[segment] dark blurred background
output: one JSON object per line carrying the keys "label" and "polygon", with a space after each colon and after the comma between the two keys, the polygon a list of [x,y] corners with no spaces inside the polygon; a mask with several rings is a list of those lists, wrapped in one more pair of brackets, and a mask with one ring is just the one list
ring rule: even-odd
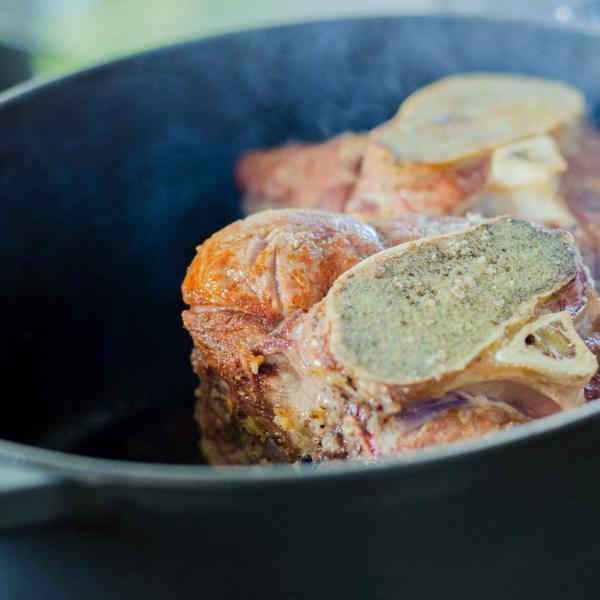
{"label": "dark blurred background", "polygon": [[600,0],[409,0],[246,0],[0,0],[0,90],[34,76],[50,76],[64,73],[131,53],[192,37],[196,37],[274,24],[365,15],[437,13],[481,15],[552,21],[587,27],[600,27]]}

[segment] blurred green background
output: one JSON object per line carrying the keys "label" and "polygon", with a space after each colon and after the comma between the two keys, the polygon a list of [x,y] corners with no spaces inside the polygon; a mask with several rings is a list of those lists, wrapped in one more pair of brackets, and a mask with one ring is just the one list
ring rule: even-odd
{"label": "blurred green background", "polygon": [[[0,0],[0,43],[5,49],[0,61],[0,80],[3,72],[5,76],[1,86],[32,75],[53,75],[67,72],[134,52],[189,38],[273,24],[364,15],[435,13],[490,15],[517,18],[532,18],[591,24],[600,21],[600,0],[517,0],[363,0],[58,0]],[[16,52],[19,56],[18,63],[14,63]]]}

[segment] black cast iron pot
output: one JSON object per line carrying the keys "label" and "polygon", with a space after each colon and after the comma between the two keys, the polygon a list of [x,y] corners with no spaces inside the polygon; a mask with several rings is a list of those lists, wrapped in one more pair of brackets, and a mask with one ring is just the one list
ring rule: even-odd
{"label": "black cast iron pot", "polygon": [[600,36],[523,23],[457,18],[388,18],[312,24],[243,33],[180,45],[103,66],[71,77],[5,94],[0,103],[0,437],[0,598],[27,600],[253,598],[594,598],[600,582],[600,402],[473,443],[448,447],[374,466],[343,464],[326,466],[233,468],[167,464],[195,462],[197,441],[191,417],[194,382],[188,359],[191,344],[181,326],[179,286],[197,243],[240,215],[231,175],[236,157],[246,148],[278,144],[290,138],[317,140],[348,129],[366,129],[388,118],[409,92],[445,74],[477,70],[514,71],[566,80],[585,91],[592,110],[600,108]]}

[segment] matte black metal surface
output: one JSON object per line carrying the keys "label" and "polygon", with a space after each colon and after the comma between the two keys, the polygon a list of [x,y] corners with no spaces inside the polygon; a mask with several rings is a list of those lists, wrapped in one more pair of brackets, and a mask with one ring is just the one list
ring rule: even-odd
{"label": "matte black metal surface", "polygon": [[92,522],[63,524],[0,537],[0,562],[3,572],[2,588],[7,598],[48,599],[112,598],[119,600],[258,598],[409,598],[424,599],[589,598],[599,584],[597,565],[600,555],[596,541],[600,529],[597,427],[589,425],[549,439],[542,445],[528,444],[490,455],[478,455],[467,463],[448,464],[413,470],[376,471],[351,477],[244,487],[223,485],[217,489],[147,489],[113,486],[88,491],[97,502],[104,500],[108,509],[104,517]]}
{"label": "matte black metal surface", "polygon": [[[181,327],[179,284],[198,242],[240,214],[231,176],[234,160],[244,148],[276,144],[291,138],[317,140],[347,129],[363,129],[385,120],[410,91],[448,73],[477,70],[514,71],[563,79],[583,89],[596,115],[600,113],[600,37],[522,24],[463,19],[400,18],[326,23],[246,33],[169,48],[96,69],[13,98],[0,107],[0,386],[3,402],[0,437],[99,454],[103,441],[92,442],[110,423],[192,406],[194,381],[188,361],[190,343]],[[449,461],[313,479],[270,480],[268,473],[248,482],[207,481],[183,476],[179,488],[127,480],[127,468],[120,484],[94,480],[96,466],[70,477],[83,480],[76,501],[96,507],[106,518],[84,528],[76,523],[0,537],[0,598],[65,599],[320,597],[393,598],[588,598],[600,584],[597,535],[600,531],[600,418],[596,414],[555,434]],[[51,454],[42,461],[68,475],[76,461]]]}

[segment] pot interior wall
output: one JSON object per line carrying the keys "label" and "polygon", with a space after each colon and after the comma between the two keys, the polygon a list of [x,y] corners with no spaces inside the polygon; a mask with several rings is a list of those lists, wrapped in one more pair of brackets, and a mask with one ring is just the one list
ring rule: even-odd
{"label": "pot interior wall", "polygon": [[194,378],[189,365],[190,341],[182,328],[179,286],[197,243],[240,215],[232,173],[236,157],[246,148],[279,144],[289,139],[318,140],[348,129],[365,130],[389,117],[409,92],[441,76],[462,71],[512,71],[563,79],[585,90],[593,112],[600,115],[600,37],[506,22],[437,18],[390,18],[313,24],[245,33],[169,48],[108,65],[23,93],[0,105],[0,309],[0,384],[3,403],[0,437],[84,454],[173,462],[197,461],[197,441],[192,419]]}

